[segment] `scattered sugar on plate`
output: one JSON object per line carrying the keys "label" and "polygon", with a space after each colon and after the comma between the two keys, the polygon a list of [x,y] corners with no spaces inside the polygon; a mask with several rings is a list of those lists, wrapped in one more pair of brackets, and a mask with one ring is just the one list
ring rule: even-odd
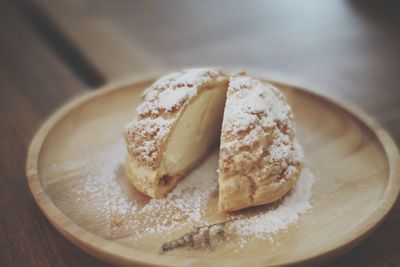
{"label": "scattered sugar on plate", "polygon": [[[202,164],[181,181],[173,191],[164,198],[160,199],[151,199],[132,188],[123,170],[123,165],[126,152],[125,145],[121,140],[103,149],[102,153],[89,159],[82,155],[82,160],[87,161],[87,168],[91,171],[84,177],[83,181],[75,186],[74,191],[77,197],[74,201],[90,203],[91,208],[106,214],[107,223],[118,229],[121,225],[131,233],[133,239],[139,239],[143,236],[158,233],[165,234],[193,225],[197,226],[212,223],[205,214],[211,197],[218,187],[216,170],[218,162],[218,151],[214,151]],[[281,202],[275,209],[269,209],[261,211],[253,215],[242,216],[239,212],[228,217],[238,219],[231,224],[239,241],[240,246],[244,246],[249,237],[260,239],[270,239],[272,234],[287,229],[290,225],[295,224],[304,213],[312,207],[310,201],[312,194],[312,188],[315,178],[309,169],[305,168],[296,186]]]}
{"label": "scattered sugar on plate", "polygon": [[134,201],[129,200],[124,193],[117,177],[118,169],[123,164],[125,156],[122,152],[125,148],[123,142],[119,142],[108,148],[106,148],[103,154],[93,158],[92,159],[84,158],[87,162],[87,168],[91,170],[86,176],[83,183],[75,191],[78,196],[78,201],[82,201],[84,195],[86,200],[88,198],[95,204],[97,200],[102,200],[102,202],[97,204],[94,208],[106,214],[109,219],[117,215],[125,215],[128,213],[135,212],[137,208]]}
{"label": "scattered sugar on plate", "polygon": [[274,234],[281,230],[285,229],[291,224],[297,222],[301,215],[309,209],[311,208],[310,200],[312,193],[312,186],[315,180],[315,178],[309,169],[305,168],[302,173],[297,184],[289,194],[285,197],[277,208],[245,219],[241,219],[234,222],[234,225],[239,236],[253,236],[256,238],[261,238],[265,237],[265,234]]}

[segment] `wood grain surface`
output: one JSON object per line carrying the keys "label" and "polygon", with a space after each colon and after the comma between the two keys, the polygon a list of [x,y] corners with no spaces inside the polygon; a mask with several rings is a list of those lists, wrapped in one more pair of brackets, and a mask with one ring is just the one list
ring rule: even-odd
{"label": "wood grain surface", "polygon": [[[142,101],[141,94],[152,82],[128,82],[123,85],[110,85],[104,89],[72,101],[50,117],[36,135],[30,146],[27,161],[27,172],[29,184],[36,201],[46,216],[58,230],[70,240],[90,253],[111,263],[128,265],[133,264],[146,264],[157,266],[272,266],[297,263],[312,264],[324,262],[336,255],[340,255],[359,242],[382,220],[394,203],[400,188],[400,153],[387,133],[367,116],[350,106],[342,106],[315,94],[290,86],[280,85],[294,112],[297,138],[305,154],[305,166],[297,186],[306,191],[308,181],[315,179],[310,200],[312,207],[296,224],[260,240],[253,236],[237,237],[237,228],[227,226],[226,232],[227,240],[210,251],[202,249],[191,251],[180,249],[159,255],[160,245],[174,237],[183,235],[191,227],[183,223],[175,229],[157,231],[163,222],[178,219],[187,216],[179,207],[167,208],[155,211],[147,206],[152,201],[132,186],[122,167],[126,153],[121,132],[124,126],[132,117],[132,106],[137,107]],[[218,149],[215,149],[199,167],[184,179],[199,180],[204,179],[217,180]],[[225,221],[231,218],[228,214],[217,212],[218,195],[215,190],[207,200],[199,223]],[[268,205],[254,209],[238,211],[234,213],[242,218],[248,218],[274,208]],[[121,211],[121,202],[135,206],[129,211]],[[153,216],[159,218],[154,222],[148,219]],[[151,232],[144,230],[154,224]],[[103,188],[113,188],[111,192]]]}
{"label": "wood grain surface", "polygon": [[[39,211],[28,191],[24,169],[27,147],[39,124],[65,101],[99,84],[128,76],[143,75],[149,72],[173,69],[185,66],[214,65],[258,71],[266,76],[316,90],[356,103],[380,122],[392,135],[396,141],[400,142],[400,26],[400,8],[397,1],[310,1],[254,1],[244,4],[238,1],[224,1],[217,5],[213,2],[155,1],[57,1],[43,0],[9,1],[2,0],[0,11],[0,87],[0,156],[1,228],[0,255],[4,266],[101,266],[105,264],[80,251],[58,234]],[[366,241],[346,255],[332,262],[327,266],[398,266],[400,262],[400,236],[397,228],[400,223],[400,206],[398,202],[385,222]],[[43,30],[43,25],[53,25],[51,30]],[[78,70],[86,64],[85,71]]]}

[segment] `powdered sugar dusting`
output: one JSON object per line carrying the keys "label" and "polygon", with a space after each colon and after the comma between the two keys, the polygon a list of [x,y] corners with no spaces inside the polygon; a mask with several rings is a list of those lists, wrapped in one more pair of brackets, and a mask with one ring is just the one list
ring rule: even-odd
{"label": "powdered sugar dusting", "polygon": [[142,104],[138,106],[137,111],[139,115],[158,115],[162,113],[166,113],[178,110],[183,104],[187,100],[195,96],[199,92],[200,88],[214,83],[217,78],[221,76],[221,72],[217,70],[205,68],[194,68],[192,69],[187,69],[180,72],[176,72],[163,76],[147,89],[143,93],[145,100]]}
{"label": "powdered sugar dusting", "polygon": [[104,148],[100,156],[89,159],[83,157],[82,161],[87,161],[87,167],[91,170],[82,181],[74,190],[77,196],[76,201],[81,204],[91,203],[91,208],[105,215],[112,225],[114,221],[133,232],[137,238],[143,234],[170,231],[185,225],[193,225],[205,222],[204,212],[207,208],[207,203],[211,195],[217,188],[217,179],[215,171],[218,154],[217,151],[207,159],[203,164],[182,180],[166,198],[158,199],[151,199],[134,189],[122,169],[126,152],[123,142],[117,142],[114,146]]}
{"label": "powdered sugar dusting", "polygon": [[293,118],[290,107],[282,93],[277,89],[271,85],[262,82],[253,78],[245,76],[235,76],[230,78],[229,82],[228,97],[225,109],[225,128],[230,130],[234,134],[244,130],[250,129],[252,125],[257,120],[257,115],[260,115],[260,124],[263,129],[274,127],[278,121],[292,128],[291,121]]}
{"label": "powdered sugar dusting", "polygon": [[315,180],[315,178],[309,169],[305,169],[297,184],[293,189],[288,196],[286,196],[278,208],[270,211],[253,216],[249,218],[239,220],[234,223],[239,236],[253,236],[257,238],[265,237],[266,234],[272,234],[284,229],[297,221],[304,212],[311,208],[310,199],[312,192],[312,186]]}
{"label": "powdered sugar dusting", "polygon": [[114,145],[105,149],[104,154],[90,159],[84,159],[87,163],[87,168],[91,170],[86,176],[82,184],[74,190],[78,197],[76,200],[79,202],[85,202],[89,199],[94,203],[101,200],[101,205],[97,205],[92,208],[105,214],[110,221],[115,216],[121,216],[136,211],[137,208],[134,201],[129,200],[127,196],[125,195],[117,177],[118,170],[122,165],[125,155],[125,148],[123,142],[121,141]]}
{"label": "powdered sugar dusting", "polygon": [[[177,186],[166,198],[158,199],[150,199],[134,189],[121,169],[126,152],[123,142],[116,142],[113,146],[105,147],[100,156],[89,159],[82,158],[87,161],[88,166],[92,171],[87,174],[82,183],[75,185],[74,192],[78,197],[74,200],[81,204],[90,203],[90,209],[96,210],[106,214],[107,225],[113,226],[109,235],[122,229],[129,232],[133,240],[139,240],[149,235],[157,233],[166,234],[190,225],[202,225],[215,222],[215,219],[208,218],[207,211],[216,207],[210,206],[210,199],[218,197],[213,193],[217,191],[217,176],[216,172],[218,157],[218,151],[214,151],[202,164],[180,182]],[[261,211],[254,215],[244,215],[240,213],[227,217],[239,219],[232,224],[232,233],[238,237],[237,241],[242,246],[251,238],[264,239],[296,222],[304,212],[311,208],[310,199],[312,195],[312,186],[315,179],[310,171],[305,168],[297,184],[289,195],[285,197],[281,204],[273,210],[268,209]]]}
{"label": "powdered sugar dusting", "polygon": [[160,153],[158,149],[162,148],[168,132],[175,122],[182,107],[202,90],[213,84],[220,82],[225,77],[222,71],[208,68],[195,68],[193,69],[188,69],[163,76],[143,92],[144,100],[137,108],[138,117],[128,124],[125,130],[125,137],[129,153],[134,157],[142,164],[154,169],[158,166]]}
{"label": "powdered sugar dusting", "polygon": [[[294,151],[292,143],[294,132],[293,117],[291,109],[282,93],[271,85],[262,82],[256,79],[244,76],[230,77],[226,104],[224,114],[224,119],[222,129],[221,161],[222,167],[227,170],[237,168],[229,165],[248,167],[262,157],[266,159],[265,165],[271,162],[293,157]],[[247,155],[249,149],[253,151],[252,155]],[[265,144],[265,140],[270,140],[270,144]]]}
{"label": "powdered sugar dusting", "polygon": [[[230,199],[234,199],[241,203],[241,207],[253,206],[265,202],[265,192],[279,191],[279,186],[294,180],[299,176],[302,168],[302,158],[295,144],[294,135],[294,118],[290,107],[284,95],[277,89],[269,84],[247,76],[235,76],[230,77],[221,136],[221,145],[219,165],[220,181],[220,207],[226,210],[231,210],[236,208]],[[232,184],[237,185],[238,190],[231,190]],[[282,195],[276,194],[276,198]]]}
{"label": "powdered sugar dusting", "polygon": [[171,231],[187,225],[194,225],[207,222],[204,212],[207,208],[207,203],[210,198],[212,193],[217,189],[217,179],[214,171],[210,171],[209,165],[215,164],[217,153],[214,153],[211,157],[206,160],[201,166],[182,180],[171,193],[164,198],[160,199],[152,199],[139,210],[137,218],[141,218],[140,214],[144,215],[147,219],[146,224],[141,226],[141,231],[137,231],[138,235],[142,231],[150,233]]}
{"label": "powdered sugar dusting", "polygon": [[[122,140],[112,146],[104,149],[104,153],[98,155],[94,157],[88,157],[83,154],[82,158],[85,168],[90,170],[84,178],[82,183],[76,185],[73,191],[76,196],[75,201],[84,209],[99,215],[102,218],[106,218],[107,222],[101,222],[111,226],[114,222],[115,218],[123,218],[137,211],[137,206],[135,200],[129,199],[121,185],[121,180],[118,174],[121,173],[122,164],[125,157],[125,147]],[[107,229],[100,234],[109,234]]]}
{"label": "powdered sugar dusting", "polygon": [[167,135],[174,120],[161,117],[153,118],[148,117],[140,120],[135,120],[128,124],[125,129],[125,136],[126,142],[128,149],[132,155],[136,157],[139,161],[144,162],[151,166],[155,166],[157,162],[162,141]]}

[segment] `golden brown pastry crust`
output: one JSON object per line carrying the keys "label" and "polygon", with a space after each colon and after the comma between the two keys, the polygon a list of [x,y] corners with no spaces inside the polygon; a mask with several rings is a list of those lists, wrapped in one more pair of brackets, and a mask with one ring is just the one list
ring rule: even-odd
{"label": "golden brown pastry crust", "polygon": [[190,69],[165,75],[158,80],[143,92],[144,101],[137,109],[138,117],[126,126],[124,135],[128,150],[128,153],[142,164],[154,169],[159,166],[162,153],[159,152],[164,150],[167,137],[180,114],[196,95],[212,86],[220,79],[226,79],[224,74],[221,70],[207,69]]}
{"label": "golden brown pastry crust", "polygon": [[143,92],[144,102],[137,109],[138,117],[126,126],[124,135],[128,153],[125,163],[125,169],[127,174],[131,181],[138,190],[151,197],[158,198],[163,196],[173,189],[180,178],[188,173],[196,164],[171,175],[166,173],[161,164],[165,150],[171,135],[175,129],[180,117],[195,99],[207,90],[221,84],[226,88],[227,78],[223,72],[219,70],[209,69],[189,69],[184,71],[169,74],[159,79],[147,89]]}
{"label": "golden brown pastry crust", "polygon": [[[219,165],[219,210],[224,211],[231,211],[253,206],[274,202],[287,193],[295,184],[301,172],[302,166],[302,158],[300,149],[294,140],[294,121],[292,112],[283,94],[273,86],[252,78],[244,76],[235,76],[230,78],[222,126]],[[150,197],[157,198],[161,197],[173,189],[180,178],[193,168],[196,164],[171,175],[166,175],[160,167],[169,137],[174,130],[179,117],[198,95],[222,80],[226,83],[226,77],[221,71],[210,69],[192,69],[166,75],[157,81],[144,92],[144,101],[137,109],[138,117],[126,127],[124,135],[128,150],[128,154],[125,164],[126,173],[136,188]]]}
{"label": "golden brown pastry crust", "polygon": [[192,166],[173,176],[154,176],[158,179],[151,179],[148,177],[139,177],[134,174],[132,165],[137,164],[136,160],[129,154],[126,157],[124,167],[127,175],[129,179],[136,189],[145,194],[153,198],[157,199],[163,197],[173,189],[179,181],[181,177],[185,176],[194,166]]}
{"label": "golden brown pastry crust", "polygon": [[271,85],[246,76],[236,76],[230,78],[222,128],[219,167],[219,210],[224,211],[233,211],[248,207],[274,202],[287,193],[295,184],[301,172],[302,167],[301,152],[294,139],[294,121],[292,112],[283,94],[276,88]]}

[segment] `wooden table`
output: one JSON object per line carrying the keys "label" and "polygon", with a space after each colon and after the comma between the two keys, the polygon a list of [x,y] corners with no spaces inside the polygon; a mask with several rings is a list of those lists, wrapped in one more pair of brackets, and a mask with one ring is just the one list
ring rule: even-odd
{"label": "wooden table", "polygon": [[[73,97],[113,80],[129,76],[139,77],[189,66],[216,65],[238,70],[243,69],[259,73],[271,78],[313,89],[328,95],[356,103],[380,122],[399,144],[400,137],[400,5],[394,1],[333,1],[219,1],[149,1],[39,0],[3,1],[0,10],[0,192],[2,198],[0,202],[0,259],[1,266],[109,266],[83,252],[61,236],[43,216],[30,194],[25,178],[25,163],[28,144],[39,126],[60,105]],[[400,204],[399,200],[387,219],[367,240],[347,254],[327,264],[326,266],[400,266]]]}

